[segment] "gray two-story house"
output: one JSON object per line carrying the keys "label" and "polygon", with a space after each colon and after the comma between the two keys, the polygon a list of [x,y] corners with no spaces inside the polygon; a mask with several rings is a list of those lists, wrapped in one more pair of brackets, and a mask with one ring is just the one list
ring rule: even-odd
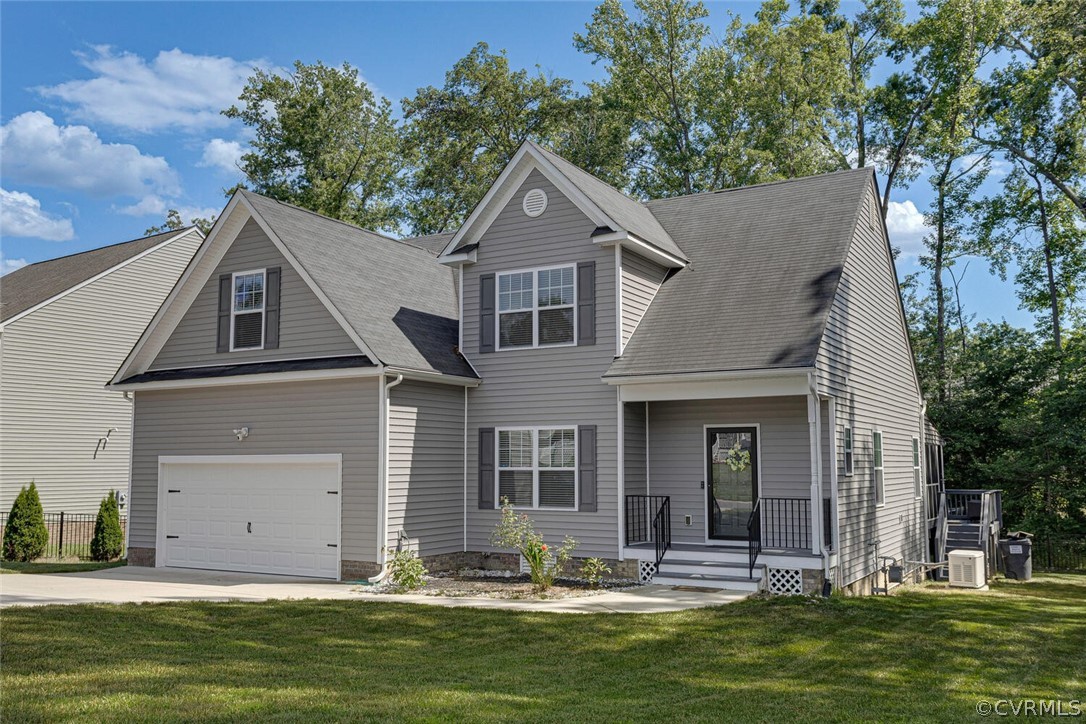
{"label": "gray two-story house", "polygon": [[396,240],[244,191],[237,192],[111,384],[135,397],[128,550],[130,563],[356,579],[381,575],[390,550],[410,545],[433,567],[517,565],[517,559],[488,542],[503,500],[529,513],[548,540],[578,539],[577,557],[605,557],[619,574],[660,582],[787,592],[835,587],[864,590],[885,560],[922,561],[927,554],[923,408],[873,171],[867,169],[641,203],[531,142],[522,147],[457,233]]}

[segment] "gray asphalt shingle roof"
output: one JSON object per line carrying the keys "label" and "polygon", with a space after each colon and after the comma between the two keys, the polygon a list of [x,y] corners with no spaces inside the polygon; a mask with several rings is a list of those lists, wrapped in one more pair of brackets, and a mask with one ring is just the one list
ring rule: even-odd
{"label": "gray asphalt shingle roof", "polygon": [[534,143],[528,142],[543,155],[609,217],[623,229],[664,251],[683,260],[689,259],[680,246],[647,206],[629,197],[603,181],[559,156]]}
{"label": "gray asphalt shingle roof", "polygon": [[688,255],[691,263],[665,281],[624,351],[605,374],[613,376],[804,367],[813,365],[863,200],[874,173],[868,168],[761,185],[648,202],[648,207]]}
{"label": "gray asphalt shingle roof", "polygon": [[246,191],[238,191],[244,195],[378,359],[389,366],[470,377],[477,376],[456,349],[458,341],[457,302],[453,280],[453,270],[437,263],[431,251]]}
{"label": "gray asphalt shingle roof", "polygon": [[26,266],[0,277],[0,321],[5,321],[163,242],[172,236],[181,234],[185,229],[170,231],[33,264]]}

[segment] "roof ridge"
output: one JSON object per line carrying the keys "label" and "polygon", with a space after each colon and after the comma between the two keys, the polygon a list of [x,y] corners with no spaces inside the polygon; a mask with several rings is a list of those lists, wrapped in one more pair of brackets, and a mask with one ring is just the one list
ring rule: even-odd
{"label": "roof ridge", "polygon": [[159,236],[175,235],[196,228],[195,224],[179,229],[160,232],[121,242],[117,242],[86,250],[63,255],[31,263],[12,271],[11,273],[48,263],[57,261],[121,246],[128,244],[132,244]]}
{"label": "roof ridge", "polygon": [[656,203],[688,198],[716,195],[745,190],[779,185],[833,176],[851,174],[861,172],[875,173],[875,168],[866,166],[859,168],[841,169],[834,171],[759,183],[680,195],[656,198],[643,202],[646,207]]}

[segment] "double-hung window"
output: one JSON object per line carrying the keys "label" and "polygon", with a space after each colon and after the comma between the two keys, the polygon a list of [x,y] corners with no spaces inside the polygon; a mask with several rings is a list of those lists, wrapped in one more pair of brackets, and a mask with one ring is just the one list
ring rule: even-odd
{"label": "double-hung window", "polygon": [[923,492],[922,485],[922,472],[921,463],[920,440],[918,437],[912,437],[912,463],[914,487],[914,496],[918,498],[922,497]]}
{"label": "double-hung window", "polygon": [[573,344],[575,339],[575,267],[571,266],[497,274],[498,308],[498,341],[500,349],[523,348]]}
{"label": "double-hung window", "polygon": [[873,480],[876,505],[883,505],[885,501],[884,472],[883,439],[883,434],[880,430],[875,430],[872,437],[873,443]]}
{"label": "double-hung window", "polygon": [[539,508],[576,509],[577,505],[576,476],[576,428],[499,429],[497,450],[498,460],[498,500],[507,499],[514,507]]}
{"label": "double-hung window", "polygon": [[844,455],[844,473],[847,477],[853,475],[854,471],[853,433],[852,427],[844,427],[843,451]]}
{"label": "double-hung window", "polygon": [[232,279],[233,299],[231,309],[231,350],[258,349],[263,348],[264,338],[265,286],[266,276],[265,270],[234,273]]}

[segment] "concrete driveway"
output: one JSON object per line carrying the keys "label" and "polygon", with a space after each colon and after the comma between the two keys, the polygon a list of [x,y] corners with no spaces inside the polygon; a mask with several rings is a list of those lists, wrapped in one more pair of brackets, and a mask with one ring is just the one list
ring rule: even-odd
{"label": "concrete driveway", "polygon": [[344,599],[361,597],[352,591],[356,586],[318,579],[255,574],[127,566],[90,572],[59,574],[0,574],[0,606],[94,603],[134,603],[197,600],[208,601],[290,599],[312,598],[327,599]]}
{"label": "concrete driveway", "polygon": [[380,594],[354,583],[338,583],[320,579],[166,568],[131,567],[127,566],[83,573],[53,574],[0,574],[0,607],[90,603],[144,603],[174,601],[257,601],[292,599],[348,599],[390,603],[394,602],[455,607],[476,607],[568,613],[655,613],[726,604],[746,598],[749,594],[735,591],[719,591],[651,585],[624,591],[611,591],[592,596],[541,600],[446,597],[418,594]]}

